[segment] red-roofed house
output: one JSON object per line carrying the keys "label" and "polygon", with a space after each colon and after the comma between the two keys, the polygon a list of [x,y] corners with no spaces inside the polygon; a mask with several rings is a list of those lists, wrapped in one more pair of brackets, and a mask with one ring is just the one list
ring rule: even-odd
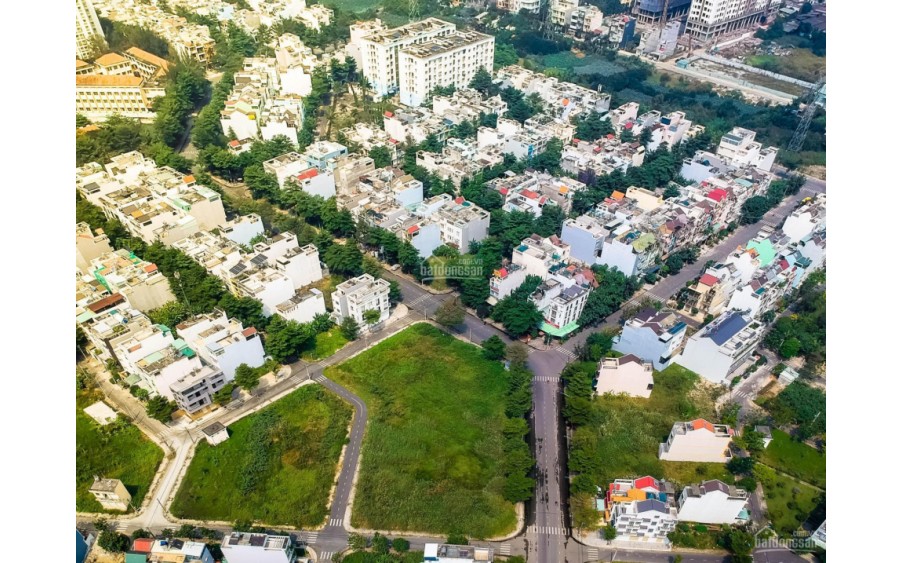
{"label": "red-roofed house", "polygon": [[718,278],[710,274],[706,273],[700,278],[699,283],[700,283],[709,287],[712,287],[719,282]]}
{"label": "red-roofed house", "polygon": [[733,429],[725,425],[711,423],[703,419],[697,419],[689,422],[676,422],[673,427],[667,442],[660,444],[659,453],[659,459],[669,461],[680,461],[724,463],[731,459],[730,446],[734,433]]}
{"label": "red-roofed house", "polygon": [[721,188],[717,188],[712,190],[705,196],[717,202],[721,202],[727,195],[727,191]]}

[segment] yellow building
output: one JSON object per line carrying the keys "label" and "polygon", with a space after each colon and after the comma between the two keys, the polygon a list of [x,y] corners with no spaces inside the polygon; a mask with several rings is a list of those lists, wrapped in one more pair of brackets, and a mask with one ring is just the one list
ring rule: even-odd
{"label": "yellow building", "polygon": [[131,500],[131,496],[121,481],[117,479],[108,479],[95,476],[95,480],[89,490],[103,507],[108,510],[117,510],[124,511],[128,510]]}

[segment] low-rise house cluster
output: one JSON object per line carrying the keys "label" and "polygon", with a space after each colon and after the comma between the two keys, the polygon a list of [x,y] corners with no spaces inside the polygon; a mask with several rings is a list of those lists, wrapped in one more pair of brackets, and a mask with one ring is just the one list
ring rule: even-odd
{"label": "low-rise house cluster", "polygon": [[275,175],[281,188],[291,188],[300,189],[310,195],[317,196],[327,199],[336,195],[336,185],[334,171],[338,159],[348,153],[344,145],[329,141],[319,141],[308,147],[304,153],[290,152],[276,157],[263,163],[264,172]]}
{"label": "low-rise house cluster", "polygon": [[102,55],[90,63],[76,59],[76,112],[93,121],[103,121],[114,114],[147,122],[157,117],[153,108],[156,98],[163,96],[165,92],[161,79],[168,71],[168,64],[166,60],[135,47],[131,47],[122,54],[113,52]]}
{"label": "low-rise house cluster", "polygon": [[205,543],[175,538],[140,538],[134,540],[130,549],[125,553],[125,563],[214,563],[215,560]]}
{"label": "low-rise house cluster", "polygon": [[604,15],[598,7],[591,5],[581,5],[579,0],[552,0],[549,6],[551,23],[559,29],[572,35],[582,37],[588,34],[596,34],[601,31]]}
{"label": "low-rise house cluster", "polygon": [[317,4],[307,5],[306,0],[273,0],[265,2],[255,0],[239,5],[220,0],[171,0],[170,5],[175,8],[183,8],[203,16],[213,16],[222,24],[233,22],[249,33],[255,33],[262,25],[269,27],[279,23],[282,19],[302,21],[308,28],[319,30],[321,26],[329,25],[334,15],[333,11],[325,6]]}
{"label": "low-rise house cluster", "polygon": [[652,110],[638,116],[638,104],[633,101],[618,108],[619,113],[611,117],[612,124],[619,136],[625,131],[630,132],[636,139],[645,131],[649,130],[649,140],[645,147],[649,151],[654,151],[662,144],[671,149],[679,144],[700,134],[705,131],[704,127],[687,119],[685,113],[676,111],[663,115],[660,111]]}
{"label": "low-rise house cluster", "polygon": [[341,130],[339,136],[343,143],[351,146],[357,145],[359,151],[368,154],[373,150],[379,148],[384,148],[388,151],[392,164],[397,164],[400,156],[398,148],[398,141],[392,138],[386,131],[368,123],[357,123],[352,126]]}
{"label": "low-rise house cluster", "polygon": [[168,281],[155,264],[144,261],[125,249],[120,249],[100,256],[91,261],[89,269],[90,273],[85,275],[89,280],[93,278],[103,286],[111,295],[120,294],[134,307],[145,312],[158,308],[175,299]]}
{"label": "low-rise house cluster", "polygon": [[445,118],[436,114],[430,109],[426,107],[400,107],[392,111],[384,111],[383,122],[384,131],[393,139],[401,143],[414,144],[422,143],[427,137],[431,135],[441,142],[445,141],[452,124]]}
{"label": "low-rise house cluster", "polygon": [[507,111],[507,103],[498,95],[484,98],[478,91],[470,88],[458,88],[450,96],[437,95],[432,97],[432,109],[433,113],[455,124],[478,121],[482,116],[495,115],[502,118]]}
{"label": "low-rise house cluster", "polygon": [[582,112],[591,112],[606,113],[609,109],[611,99],[610,95],[539,73],[529,70],[517,65],[500,68],[496,73],[496,81],[500,83],[502,87],[513,87],[524,92],[525,96],[536,92],[547,105],[546,112],[555,117],[564,119]]}
{"label": "low-rise house cluster", "polygon": [[536,217],[540,217],[545,206],[549,204],[560,206],[565,213],[569,213],[571,208],[574,194],[587,188],[585,184],[568,177],[555,177],[546,173],[529,170],[519,176],[509,172],[500,177],[486,183],[486,187],[497,191],[504,199],[503,209],[508,212],[515,211],[527,212],[532,214]]}
{"label": "low-rise house cluster", "polygon": [[477,141],[479,149],[484,149],[488,147],[497,147],[502,154],[510,154],[519,159],[530,159],[544,152],[549,141],[554,138],[560,138],[564,143],[569,142],[573,135],[574,128],[569,122],[555,119],[529,118],[523,125],[515,120],[503,118],[499,118],[495,128],[483,126],[479,127],[477,133]]}
{"label": "low-rise house cluster", "polygon": [[220,227],[227,222],[221,196],[213,190],[196,183],[194,176],[183,174],[169,167],[157,167],[153,160],[146,158],[136,151],[114,156],[104,167],[97,163],[90,163],[76,170],[76,188],[87,200],[101,208],[106,216],[120,221],[130,233],[150,244],[158,241],[170,245],[201,230],[210,230]]}
{"label": "low-rise house cluster", "polygon": [[477,142],[471,139],[449,138],[440,153],[431,152],[422,150],[418,151],[416,157],[416,164],[443,180],[451,180],[456,189],[460,188],[462,181],[473,177],[486,169],[504,162],[504,156],[498,146],[489,146],[480,148]]}
{"label": "low-rise house cluster", "polygon": [[562,150],[561,167],[564,172],[580,177],[600,177],[618,170],[626,173],[627,169],[633,166],[641,166],[644,161],[646,150],[638,141],[629,142],[621,142],[613,134],[594,141],[588,141],[575,138]]}

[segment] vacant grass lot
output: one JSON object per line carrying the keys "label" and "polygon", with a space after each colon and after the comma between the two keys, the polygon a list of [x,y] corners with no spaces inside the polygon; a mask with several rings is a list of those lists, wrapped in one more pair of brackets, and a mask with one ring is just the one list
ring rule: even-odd
{"label": "vacant grass lot", "polygon": [[589,468],[597,486],[605,486],[614,479],[648,475],[656,477],[669,476],[683,485],[709,478],[727,478],[724,464],[692,464],[663,462],[658,459],[658,447],[667,437],[674,422],[690,420],[701,417],[712,420],[714,403],[698,386],[699,375],[674,363],[664,370],[654,374],[654,386],[650,399],[604,396],[594,398],[592,418],[594,422],[577,428],[572,441],[572,461],[575,454],[585,458],[577,461],[579,465]]}
{"label": "vacant grass lot", "polygon": [[355,526],[373,529],[419,531],[443,534],[455,532],[478,538],[510,532],[517,522],[513,505],[502,498],[503,474],[503,443],[502,430],[505,420],[506,373],[500,363],[484,360],[478,348],[456,340],[429,325],[420,323],[384,341],[372,349],[340,365],[327,369],[325,374],[351,389],[367,403],[370,417],[365,438],[352,520]]}
{"label": "vacant grass lot", "polygon": [[330,7],[337,7],[341,9],[353,12],[362,12],[380,5],[380,0],[326,0],[323,4]]}
{"label": "vacant grass lot", "polygon": [[77,390],[76,402],[76,510],[86,512],[103,512],[104,510],[89,491],[94,475],[121,480],[132,496],[132,503],[136,507],[141,505],[163,456],[163,451],[153,442],[143,435],[137,427],[121,420],[102,427],[82,410],[104,397],[99,390]]}
{"label": "vacant grass lot", "polygon": [[681,490],[685,486],[699,483],[703,481],[717,479],[730,485],[734,483],[735,478],[727,469],[726,464],[714,463],[678,462],[662,461],[663,475],[665,479],[675,484],[676,489]]}
{"label": "vacant grass lot", "polygon": [[802,48],[794,48],[791,54],[784,56],[778,56],[766,54],[747,56],[746,63],[752,66],[814,83],[818,79],[819,73],[824,71],[826,67],[826,58],[816,56],[810,49]]}
{"label": "vacant grass lot", "polygon": [[756,479],[760,481],[764,489],[767,507],[768,516],[778,534],[784,537],[791,536],[808,517],[813,510],[817,507],[821,494],[817,489],[798,482],[792,479],[775,473],[773,469],[760,465],[755,466],[754,472]]}
{"label": "vacant grass lot", "polygon": [[768,465],[818,487],[824,489],[826,485],[826,456],[822,453],[806,444],[792,440],[787,433],[774,429],[772,433],[773,439],[764,453],[761,461]]}
{"label": "vacant grass lot", "polygon": [[352,413],[351,407],[321,387],[308,384],[263,410],[239,421],[229,427],[231,438],[215,447],[201,441],[172,506],[173,515],[184,518],[236,521],[240,520],[259,521],[267,524],[306,527],[319,525],[326,519],[328,495],[335,478],[338,457],[345,442]]}
{"label": "vacant grass lot", "polygon": [[302,359],[308,361],[316,361],[330,356],[345,345],[348,341],[341,333],[340,328],[336,326],[324,333],[318,333],[313,341],[309,341],[306,345],[307,347],[301,354]]}

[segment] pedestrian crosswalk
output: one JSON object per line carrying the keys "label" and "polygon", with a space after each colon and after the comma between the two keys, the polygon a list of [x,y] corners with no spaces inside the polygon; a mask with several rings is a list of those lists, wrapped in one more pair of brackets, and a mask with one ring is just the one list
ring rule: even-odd
{"label": "pedestrian crosswalk", "polygon": [[587,551],[587,558],[589,561],[593,561],[598,559],[599,558],[599,554],[598,549],[594,548],[588,548]]}
{"label": "pedestrian crosswalk", "polygon": [[511,547],[510,543],[502,543],[499,548],[499,554],[507,556],[511,554]]}
{"label": "pedestrian crosswalk", "polygon": [[561,379],[557,376],[535,376],[533,379],[537,381],[544,382],[557,382]]}
{"label": "pedestrian crosswalk", "polygon": [[326,562],[331,561],[334,552],[323,552],[319,559],[319,561]]}
{"label": "pedestrian crosswalk", "polygon": [[571,359],[576,359],[577,356],[571,351],[564,348],[560,346],[556,346],[554,349],[559,352],[564,354],[566,356]]}
{"label": "pedestrian crosswalk", "polygon": [[306,543],[310,544],[316,542],[318,536],[318,532],[314,531],[308,532],[302,532],[302,537]]}
{"label": "pedestrian crosswalk", "polygon": [[734,397],[737,398],[744,399],[748,399],[753,398],[753,393],[745,391],[741,391],[733,394]]}
{"label": "pedestrian crosswalk", "polygon": [[341,527],[343,523],[341,518],[333,518],[329,520],[329,526],[334,526]]}
{"label": "pedestrian crosswalk", "polygon": [[552,527],[548,526],[542,526],[532,525],[527,527],[527,533],[531,533],[541,535],[556,535],[567,536],[568,532],[567,528]]}
{"label": "pedestrian crosswalk", "polygon": [[428,294],[424,294],[407,304],[410,306],[416,306],[421,304],[432,299],[432,296]]}
{"label": "pedestrian crosswalk", "polygon": [[323,384],[326,380],[325,376],[321,375],[317,375],[314,379],[316,382]]}

